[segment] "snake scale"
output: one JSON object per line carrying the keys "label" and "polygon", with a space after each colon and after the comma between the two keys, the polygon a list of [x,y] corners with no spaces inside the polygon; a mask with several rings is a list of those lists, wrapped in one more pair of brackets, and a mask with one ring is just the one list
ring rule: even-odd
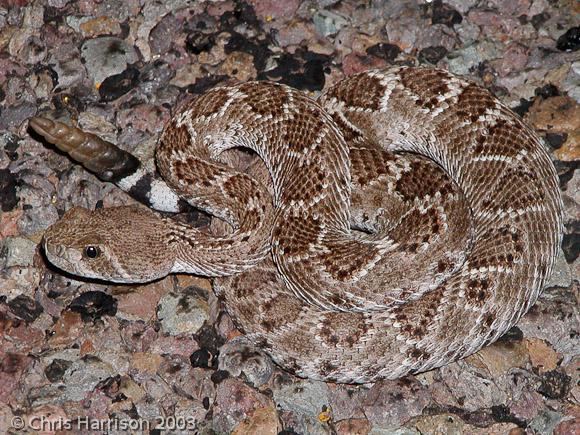
{"label": "snake scale", "polygon": [[[30,119],[31,127],[104,180],[113,182],[155,210],[174,212],[183,210],[185,203],[208,212],[228,224],[200,230],[137,205],[91,211],[74,207],[45,232],[43,244],[49,262],[75,275],[119,282],[146,282],[173,273],[191,273],[216,278],[214,288],[244,336],[237,339],[265,351],[276,363],[300,376],[328,381],[360,383],[395,378],[441,366],[466,356],[501,337],[534,303],[552,269],[562,235],[562,207],[556,172],[536,133],[485,89],[441,69],[398,66],[351,75],[326,90],[317,101],[290,87],[270,82],[252,82],[210,89],[177,112],[165,127],[156,150],[157,170],[96,136],[42,117]],[[261,158],[245,172],[232,166],[239,149],[250,150]]]}

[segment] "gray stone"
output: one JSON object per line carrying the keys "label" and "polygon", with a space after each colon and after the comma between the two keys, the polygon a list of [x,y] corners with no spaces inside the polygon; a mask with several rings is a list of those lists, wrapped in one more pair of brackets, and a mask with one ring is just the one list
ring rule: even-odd
{"label": "gray stone", "polygon": [[238,377],[243,373],[248,381],[254,386],[258,387],[266,383],[272,375],[273,370],[273,366],[270,358],[249,343],[244,340],[244,336],[230,341],[220,348],[219,363],[219,369],[228,371],[233,376]]}
{"label": "gray stone", "polygon": [[535,418],[530,421],[528,427],[536,433],[541,434],[552,434],[554,429],[560,422],[564,420],[564,416],[562,414],[548,410],[541,410]]}
{"label": "gray stone", "polygon": [[316,0],[316,3],[319,8],[328,8],[333,6],[339,2],[341,0]]}
{"label": "gray stone", "polygon": [[454,30],[458,35],[464,46],[468,46],[472,44],[477,41],[481,33],[480,27],[465,20],[459,24],[454,26]]}
{"label": "gray stone", "polygon": [[58,75],[58,83],[61,88],[67,88],[79,83],[85,78],[86,74],[85,66],[81,63],[80,54],[76,46],[72,44],[63,44],[51,51],[48,63]]}
{"label": "gray stone", "polygon": [[76,401],[83,400],[89,392],[93,391],[98,383],[116,374],[113,368],[108,364],[95,357],[89,357],[89,358],[77,360],[67,369],[63,377],[63,383],[66,385],[65,394],[67,400]]}
{"label": "gray stone", "polygon": [[560,248],[558,255],[555,262],[553,271],[551,275],[548,279],[544,287],[544,288],[557,287],[561,287],[566,288],[571,286],[572,282],[572,275],[569,264],[565,260],[564,253]]}
{"label": "gray stone", "polygon": [[474,5],[478,3],[478,0],[446,0],[443,2],[455,9],[463,15],[464,14],[471,9]]}
{"label": "gray stone", "polygon": [[460,399],[462,408],[469,412],[473,412],[483,407],[487,408],[500,405],[507,400],[506,393],[499,388],[491,379],[487,379],[475,369],[470,368],[468,364],[464,361],[460,361],[455,363],[449,364],[443,367],[440,372],[444,381],[446,395],[445,400],[449,400],[444,405],[457,406]]}
{"label": "gray stone", "polygon": [[571,64],[570,70],[567,76],[562,85],[563,90],[568,93],[569,96],[575,100],[580,104],[580,60]]}
{"label": "gray stone", "polygon": [[41,360],[45,366],[49,366],[55,359],[58,359],[72,362],[79,359],[80,353],[80,349],[69,348],[67,349],[57,350],[42,356]]}
{"label": "gray stone", "polygon": [[[71,169],[66,171],[62,176],[56,192],[56,196],[59,201],[63,201],[69,205],[67,209],[73,205],[91,209],[98,200],[102,199],[106,192],[115,189],[111,186],[102,184],[93,174],[89,173],[79,165],[75,165]],[[81,184],[83,189],[83,194],[79,196],[78,191]]]}
{"label": "gray stone", "polygon": [[44,71],[39,71],[32,74],[27,78],[28,85],[29,85],[38,99],[46,101],[50,99],[53,90],[55,85],[50,74],[49,70],[42,70]]}
{"label": "gray stone", "polygon": [[153,54],[158,55],[165,54],[171,47],[181,30],[181,22],[171,13],[164,16],[151,31],[149,35],[149,44]]}
{"label": "gray stone", "polygon": [[404,0],[394,1],[386,0],[382,0],[378,2],[381,11],[384,17],[389,17],[389,21],[396,19],[400,16],[404,14],[408,14],[412,9],[417,9],[417,0]]}
{"label": "gray stone", "polygon": [[47,54],[47,48],[45,43],[41,39],[34,35],[31,35],[26,41],[19,53],[19,56],[22,61],[26,63],[35,65],[38,64],[44,60]]}
{"label": "gray stone", "polygon": [[448,69],[453,73],[461,75],[469,75],[471,70],[484,60],[491,60],[499,58],[502,56],[502,49],[498,45],[498,44],[488,40],[483,40],[482,42],[476,43],[461,50],[458,50],[448,54],[449,61],[448,64]]}
{"label": "gray stone", "polygon": [[580,220],[580,171],[575,170],[571,179],[568,181],[566,190],[563,192],[564,212],[564,225],[573,226],[575,220]]}
{"label": "gray stone", "polygon": [[171,0],[164,2],[145,2],[140,12],[144,19],[144,22],[139,27],[137,33],[137,40],[135,44],[139,49],[145,61],[151,60],[152,55],[151,48],[149,45],[149,36],[151,31],[157,24],[168,12],[177,10],[188,5],[189,1],[187,0]]}
{"label": "gray stone", "polygon": [[141,401],[135,405],[138,415],[142,418],[146,420],[155,421],[155,419],[163,415],[163,412],[160,406],[160,404],[154,403],[147,401]]}
{"label": "gray stone", "polygon": [[5,91],[7,96],[4,102],[5,106],[17,106],[25,102],[36,104],[37,98],[28,83],[23,77],[16,76],[10,78],[4,86]]}
{"label": "gray stone", "polygon": [[348,20],[344,17],[336,13],[324,10],[322,10],[315,13],[313,17],[313,21],[317,32],[321,35],[326,37],[335,35],[344,27],[348,24]]}
{"label": "gray stone", "polygon": [[25,101],[21,103],[1,109],[0,124],[0,130],[6,130],[10,128],[19,126],[23,122],[30,117],[35,115],[37,110],[37,105],[31,102]]}
{"label": "gray stone", "polygon": [[60,218],[56,209],[53,205],[42,205],[26,210],[24,214],[18,223],[18,228],[22,233],[24,235],[32,235],[44,230]]}
{"label": "gray stone", "polygon": [[368,392],[365,398],[360,402],[365,416],[374,427],[379,427],[385,429],[396,429],[400,428],[410,420],[415,417],[421,415],[423,411],[430,401],[430,396],[426,387],[421,384],[416,378],[405,378],[405,380],[389,381],[383,381],[375,383]]}
{"label": "gray stone", "polygon": [[457,37],[453,31],[448,26],[441,24],[437,24],[423,29],[419,34],[414,48],[418,51],[423,48],[434,46],[444,46],[448,51],[452,51],[455,46]]}
{"label": "gray stone", "polygon": [[126,20],[130,17],[135,10],[139,10],[141,6],[138,0],[105,0],[97,4],[97,16],[100,15],[105,16],[116,19],[117,21],[122,22]]}
{"label": "gray stone", "polygon": [[213,422],[213,426],[217,433],[232,433],[235,427],[248,417],[253,410],[267,406],[272,406],[270,399],[263,394],[252,388],[239,379],[229,377],[219,382],[216,388],[215,398],[213,410],[214,415]]}
{"label": "gray stone", "polygon": [[577,301],[574,292],[567,289],[553,287],[547,289],[542,292],[531,313],[522,317],[517,326],[521,329],[525,337],[536,338],[544,340],[550,344],[552,348],[562,356],[562,366],[578,356],[578,349],[580,349],[580,337],[569,332],[579,328]]}
{"label": "gray stone", "polygon": [[85,66],[88,73],[95,84],[101,83],[108,77],[123,72],[129,65],[138,61],[138,56],[135,48],[120,38],[114,37],[100,37],[88,40],[84,43],[81,49],[81,56],[85,62]]}
{"label": "gray stone", "polygon": [[2,140],[2,135],[0,135],[0,170],[4,170],[8,167],[10,163],[10,159],[7,154],[3,147],[1,146]]}
{"label": "gray stone", "polygon": [[49,170],[44,161],[39,157],[31,157],[19,160],[20,166],[11,169],[14,173],[18,172],[20,183],[18,194],[21,204],[25,205],[24,210],[24,214],[18,223],[19,230],[25,235],[31,235],[45,229],[58,219],[58,214],[50,199],[54,197],[55,191],[55,187],[47,177]]}
{"label": "gray stone", "polygon": [[[140,80],[139,88],[147,95],[151,95],[155,92],[168,90],[168,84],[175,75],[174,71],[167,63],[159,61],[160,62],[153,62],[148,65],[141,71],[139,80]],[[158,100],[157,104],[161,105],[163,103]],[[168,91],[166,94],[170,94]]]}
{"label": "gray stone", "polygon": [[283,386],[279,389],[274,390],[274,394],[273,398],[279,409],[296,412],[315,418],[317,418],[318,414],[322,411],[322,406],[329,405],[329,401],[330,391],[327,385],[323,382],[308,380],[300,380],[298,382]]}
{"label": "gray stone", "polygon": [[43,26],[44,22],[43,15],[44,17],[44,7],[39,4],[34,4],[24,9],[23,28],[35,29],[39,29]]}
{"label": "gray stone", "polygon": [[34,256],[36,249],[36,243],[28,239],[20,237],[8,237],[0,241],[0,264],[3,263],[4,267],[23,266],[28,266],[32,265]]}
{"label": "gray stone", "polygon": [[55,404],[62,403],[66,400],[63,396],[62,385],[55,383],[31,388],[28,393],[26,398],[31,408],[41,406],[47,404]]}
{"label": "gray stone", "polygon": [[323,423],[317,418],[296,412],[288,411],[279,412],[283,426],[291,428],[295,433],[313,435],[328,435],[334,433],[334,432],[329,431],[329,427],[327,423]]}
{"label": "gray stone", "polygon": [[161,324],[163,331],[171,335],[176,335],[184,333],[189,334],[195,334],[209,318],[207,301],[202,298],[195,290],[189,288],[178,294],[171,292],[162,297],[157,308],[157,316]]}
{"label": "gray stone", "polygon": [[177,403],[174,411],[174,415],[179,424],[178,426],[180,430],[171,432],[176,435],[189,435],[193,433],[200,433],[196,430],[199,429],[199,423],[204,420],[204,418],[208,411],[205,410],[200,402],[194,401],[187,401],[182,399]]}
{"label": "gray stone", "polygon": [[90,21],[93,18],[89,17],[81,17],[73,15],[69,15],[65,17],[65,18],[67,25],[79,33],[81,32],[80,27],[83,23]]}
{"label": "gray stone", "polygon": [[408,52],[415,46],[420,29],[415,25],[417,18],[411,15],[404,15],[391,20],[387,20],[385,27],[389,42],[398,45]]}

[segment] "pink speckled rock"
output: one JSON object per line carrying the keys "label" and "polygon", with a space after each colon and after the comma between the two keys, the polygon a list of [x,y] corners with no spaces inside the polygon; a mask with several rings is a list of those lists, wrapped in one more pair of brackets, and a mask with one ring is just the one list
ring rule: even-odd
{"label": "pink speckled rock", "polygon": [[250,0],[249,2],[255,9],[257,15],[262,19],[267,21],[271,19],[279,21],[285,21],[289,19],[293,16],[301,2],[300,0],[289,0],[285,1],[273,0]]}
{"label": "pink speckled rock", "polygon": [[373,385],[366,396],[363,400],[362,405],[365,414],[371,424],[383,427],[399,427],[408,421],[412,418],[422,414],[423,410],[430,402],[429,396],[426,389],[419,381],[412,377],[408,377],[395,381],[378,382]]}
{"label": "pink speckled rock", "polygon": [[366,56],[352,53],[346,56],[343,61],[343,71],[346,76],[370,69],[377,68],[382,68],[388,65],[386,61],[377,57],[371,56]]}
{"label": "pink speckled rock", "polygon": [[219,432],[228,433],[249,415],[258,409],[268,406],[273,406],[272,402],[264,395],[259,393],[238,379],[228,378],[221,382],[217,387],[215,410],[216,417],[214,421],[214,426]]}
{"label": "pink speckled rock", "polygon": [[529,48],[517,43],[513,43],[507,46],[502,58],[492,62],[492,65],[500,76],[506,76],[512,73],[521,71],[528,63],[529,53]]}

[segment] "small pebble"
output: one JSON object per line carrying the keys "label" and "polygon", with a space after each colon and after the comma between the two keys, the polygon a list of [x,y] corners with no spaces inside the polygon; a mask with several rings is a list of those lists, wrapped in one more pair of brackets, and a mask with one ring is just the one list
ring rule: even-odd
{"label": "small pebble", "polygon": [[[558,412],[547,409],[540,411],[536,417],[531,420],[526,426],[526,429],[528,429],[534,433],[541,434],[550,434],[554,433],[554,430],[557,425],[564,420],[564,415]],[[564,435],[570,435],[568,434],[561,434]]]}
{"label": "small pebble", "polygon": [[138,61],[138,56],[134,48],[122,39],[115,37],[100,37],[85,41],[81,48],[81,55],[86,69],[95,84],[100,84],[108,77],[122,73],[128,66]]}
{"label": "small pebble", "polygon": [[255,413],[261,409],[266,408],[275,409],[271,399],[266,396],[262,393],[252,388],[239,379],[233,378],[228,378],[220,382],[216,387],[216,397],[213,407],[214,417],[213,422],[214,430],[218,433],[251,434],[255,433],[260,434],[265,433],[270,434],[270,431],[264,432],[263,429],[257,432],[253,430],[236,432],[234,428],[244,421],[249,421]]}
{"label": "small pebble", "polygon": [[[82,82],[85,78],[87,74],[87,71],[81,60],[81,56],[77,47],[71,44],[67,44],[65,43],[55,48],[49,56],[48,64],[55,72],[57,76],[60,88],[67,88]],[[88,65],[91,66],[90,62]]]}
{"label": "small pebble", "polygon": [[180,21],[171,13],[164,16],[152,30],[149,35],[149,42],[153,55],[163,55],[169,50],[177,37],[180,30]]}
{"label": "small pebble", "polygon": [[85,37],[89,38],[93,38],[98,36],[109,35],[116,35],[121,33],[121,28],[120,23],[116,20],[110,17],[105,16],[101,16],[82,22],[79,27],[79,28]]}
{"label": "small pebble", "polygon": [[193,367],[206,368],[210,368],[215,367],[217,362],[213,354],[207,349],[199,349],[192,353],[190,357],[190,362]]}
{"label": "small pebble", "polygon": [[16,127],[22,123],[27,119],[35,115],[38,109],[35,104],[30,102],[24,101],[24,102],[3,108],[2,112],[2,116],[0,118],[0,130],[5,130]]}
{"label": "small pebble", "polygon": [[441,0],[434,0],[432,3],[432,24],[444,24],[450,26],[461,23],[463,19],[460,13],[456,10],[447,4],[442,2]]}
{"label": "small pebble", "polygon": [[348,25],[348,20],[344,17],[338,14],[326,10],[322,10],[315,13],[313,17],[313,21],[316,29],[319,34],[326,37],[332,36],[337,34],[340,30],[342,28]]}
{"label": "small pebble", "polygon": [[36,243],[26,238],[20,237],[7,237],[7,238],[0,240],[0,258],[3,262],[4,267],[24,266],[28,266],[32,265],[34,255],[36,251]]}
{"label": "small pebble", "polygon": [[580,253],[580,237],[579,232],[574,233],[564,234],[562,246],[567,263],[573,263],[579,257]]}
{"label": "small pebble", "polygon": [[420,62],[425,63],[425,62],[433,64],[437,64],[448,52],[446,48],[442,46],[432,46],[424,48],[420,51],[418,57]]}
{"label": "small pebble", "polygon": [[207,301],[198,293],[193,289],[187,289],[179,293],[170,292],[160,299],[157,309],[157,317],[161,324],[162,330],[166,333],[171,335],[188,334],[196,334],[208,319],[208,308]]}
{"label": "small pebble", "polygon": [[98,291],[87,291],[75,298],[69,305],[69,309],[74,312],[79,313],[84,321],[95,320],[103,316],[114,316],[117,311],[117,302],[115,298],[105,293]]}
{"label": "small pebble", "polygon": [[279,409],[302,413],[311,417],[317,419],[322,405],[328,405],[330,393],[329,387],[326,383],[310,380],[301,380],[294,383],[283,385],[273,391],[273,397],[276,404]]}
{"label": "small pebble", "polygon": [[573,27],[568,30],[562,35],[558,38],[556,46],[559,50],[569,52],[578,50],[580,47],[580,26],[576,26],[578,27]]}
{"label": "small pebble", "polygon": [[269,381],[273,371],[273,366],[270,358],[262,352],[246,342],[242,339],[234,339],[227,343],[220,349],[219,362],[219,368],[223,371],[229,372],[233,376],[239,377],[242,373],[251,385],[258,387]]}
{"label": "small pebble", "polygon": [[25,62],[36,65],[40,63],[44,60],[47,55],[47,48],[45,43],[41,39],[36,36],[32,36],[27,39],[25,44],[20,51],[20,55]]}
{"label": "small pebble", "polygon": [[0,207],[3,212],[7,212],[12,210],[18,203],[19,199],[17,195],[17,189],[16,191],[17,181],[17,177],[7,168],[3,169],[0,169]]}
{"label": "small pebble", "polygon": [[23,320],[28,323],[30,323],[37,319],[43,312],[43,308],[38,302],[23,294],[20,294],[8,302],[8,306],[13,314],[17,317]]}
{"label": "small pebble", "polygon": [[562,399],[569,393],[571,386],[571,377],[559,371],[553,370],[543,374],[541,380],[541,384],[538,389],[538,392],[549,399]]}
{"label": "small pebble", "polygon": [[61,380],[64,374],[68,368],[72,365],[71,361],[55,358],[44,370],[45,375],[49,381],[53,383]]}
{"label": "small pebble", "polygon": [[400,47],[394,44],[384,43],[380,43],[372,46],[366,49],[366,53],[383,59],[389,61],[394,61],[401,51]]}
{"label": "small pebble", "polygon": [[193,54],[198,55],[203,52],[208,52],[215,43],[214,34],[207,34],[201,31],[197,30],[188,34],[186,38],[186,49]]}
{"label": "small pebble", "polygon": [[99,94],[102,102],[109,102],[118,99],[136,86],[139,81],[139,71],[135,68],[130,66],[121,73],[106,77],[99,87]]}

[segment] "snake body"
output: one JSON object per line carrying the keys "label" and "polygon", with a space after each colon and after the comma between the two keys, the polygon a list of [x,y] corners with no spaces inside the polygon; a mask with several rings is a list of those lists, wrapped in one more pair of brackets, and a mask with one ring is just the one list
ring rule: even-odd
{"label": "snake body", "polygon": [[[486,90],[469,81],[439,69],[416,67],[396,67],[349,76],[326,91],[317,102],[287,86],[262,81],[211,89],[180,110],[165,127],[155,156],[161,178],[131,162],[125,174],[116,166],[114,182],[129,192],[141,183],[166,194],[165,201],[148,194],[149,205],[176,212],[180,200],[205,210],[229,224],[229,230],[218,234],[199,230],[139,207],[125,207],[93,211],[73,209],[45,233],[44,245],[49,261],[72,273],[114,281],[143,282],[177,271],[216,277],[215,288],[245,336],[239,340],[262,349],[283,367],[300,376],[338,382],[370,382],[428,370],[469,355],[500,337],[533,305],[551,271],[561,241],[562,209],[556,172],[537,135],[512,112]],[[90,150],[79,161],[91,160],[94,172],[111,175],[99,161],[103,149],[116,148],[70,127],[38,118],[31,121],[32,127],[62,149],[82,155],[83,146]],[[264,165],[248,173],[230,167],[232,150],[246,148],[257,154]],[[95,258],[86,254],[89,246],[97,249]]]}

